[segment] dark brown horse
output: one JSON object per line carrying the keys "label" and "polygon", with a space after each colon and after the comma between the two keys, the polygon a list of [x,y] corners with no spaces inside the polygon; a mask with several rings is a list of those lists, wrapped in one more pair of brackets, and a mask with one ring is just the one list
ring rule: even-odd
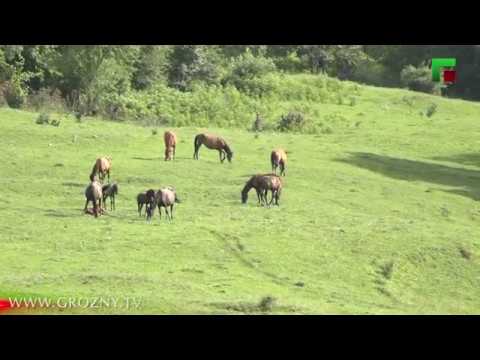
{"label": "dark brown horse", "polygon": [[[275,198],[277,206],[280,195],[282,186],[280,178],[274,174],[258,174],[251,177],[247,182],[242,190],[241,195],[242,203],[246,203],[248,199],[248,193],[253,187],[256,191],[258,199],[258,203],[264,205],[270,205]],[[268,203],[267,195],[269,190],[272,192],[272,200]]]}
{"label": "dark brown horse", "polygon": [[141,216],[141,212],[143,207],[147,202],[146,192],[144,193],[139,193],[137,196],[137,204],[139,215],[140,216]]}
{"label": "dark brown horse", "polygon": [[146,199],[145,205],[146,203],[146,216],[147,220],[150,220],[153,216],[156,205],[155,190],[151,189],[146,192],[145,201]]}
{"label": "dark brown horse", "polygon": [[102,200],[104,209],[106,209],[106,199],[110,197],[110,200],[111,210],[115,210],[115,198],[117,194],[118,196],[118,185],[115,183],[111,184],[107,184],[102,187]]}
{"label": "dark brown horse", "polygon": [[102,190],[102,186],[97,177],[92,175],[91,178],[91,183],[87,187],[85,191],[86,202],[85,205],[84,212],[88,214],[87,207],[90,200],[93,204],[93,212],[96,218],[102,211],[102,199],[103,195]]}
{"label": "dark brown horse", "polygon": [[92,171],[90,177],[92,177],[98,174],[102,182],[107,174],[108,178],[108,182],[110,182],[110,172],[112,165],[112,161],[111,157],[102,157],[97,159],[92,169]]}
{"label": "dark brown horse", "polygon": [[285,171],[287,160],[287,156],[286,152],[282,149],[277,149],[272,151],[271,156],[271,160],[272,170],[276,175],[277,168],[280,167],[280,175],[286,176],[285,175]]}
{"label": "dark brown horse", "polygon": [[164,133],[165,151],[165,161],[174,159],[175,157],[175,152],[176,148],[177,140],[176,134],[171,131],[167,131]]}
{"label": "dark brown horse", "polygon": [[226,157],[230,163],[234,155],[232,151],[224,139],[215,135],[203,133],[197,135],[194,140],[194,153],[193,158],[197,160],[199,159],[198,155],[199,149],[203,143],[208,149],[218,150],[219,152],[220,162],[223,163]]}

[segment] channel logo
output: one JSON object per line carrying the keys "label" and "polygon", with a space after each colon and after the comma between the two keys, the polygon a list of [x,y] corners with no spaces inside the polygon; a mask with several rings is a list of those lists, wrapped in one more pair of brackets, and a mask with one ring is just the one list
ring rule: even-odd
{"label": "channel logo", "polygon": [[456,65],[456,58],[434,58],[431,63],[432,77],[433,82],[441,82],[443,86],[453,85],[456,81],[456,70],[454,69]]}

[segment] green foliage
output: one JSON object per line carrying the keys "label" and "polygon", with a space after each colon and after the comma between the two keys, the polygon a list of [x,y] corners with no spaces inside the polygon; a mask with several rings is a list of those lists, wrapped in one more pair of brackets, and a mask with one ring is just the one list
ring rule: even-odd
{"label": "green foliage", "polygon": [[168,81],[169,85],[182,91],[186,91],[191,90],[193,81],[201,81],[207,84],[213,84],[218,83],[220,76],[220,70],[218,66],[220,62],[219,56],[216,48],[211,46],[185,45],[176,45],[170,53],[168,57],[169,64],[168,75]]}
{"label": "green foliage", "polygon": [[[417,91],[440,95],[439,86],[431,81],[427,61],[434,56],[452,56],[458,59],[458,82],[442,94],[449,97],[480,98],[480,46],[401,45],[208,45],[143,46],[83,45],[0,45],[0,103],[17,108],[28,107],[38,110],[52,111],[66,107],[71,111],[87,115],[99,114],[113,120],[138,120],[158,123],[205,124],[212,121],[223,126],[250,126],[249,116],[259,110],[273,120],[292,109],[285,102],[301,102],[323,104],[349,104],[354,107],[359,95],[355,86],[338,80],[352,80],[378,86],[404,86]],[[164,104],[165,99],[179,102],[174,105]],[[234,109],[221,109],[225,105],[239,107]],[[192,93],[184,96],[176,92]],[[306,115],[317,115],[307,110]],[[317,76],[311,76],[306,72],[312,72]]]}
{"label": "green foliage", "polygon": [[428,93],[432,94],[438,91],[438,84],[432,81],[431,76],[431,71],[427,66],[421,67],[416,67],[409,65],[402,70],[401,75],[401,80],[403,85],[408,87],[410,90]]}
{"label": "green foliage", "polygon": [[40,125],[47,124],[48,124],[50,120],[50,116],[46,113],[40,113],[36,120],[36,124],[42,124]]}
{"label": "green foliage", "polygon": [[312,122],[307,119],[302,113],[296,112],[289,112],[286,116],[282,115],[278,123],[277,129],[282,132],[313,132],[314,128]]}
{"label": "green foliage", "polygon": [[137,90],[143,90],[148,89],[158,82],[165,82],[166,80],[168,68],[167,63],[168,58],[171,48],[167,46],[159,46],[147,45],[141,47],[138,59],[134,66],[134,71],[132,75],[132,87]]}
{"label": "green foliage", "polygon": [[50,119],[50,115],[46,113],[40,113],[37,118],[35,122],[36,124],[43,125],[51,125],[55,127],[59,127],[60,123],[61,123],[60,120],[52,119]]}
{"label": "green foliage", "polygon": [[438,105],[434,103],[432,103],[427,109],[425,115],[430,118],[431,117],[437,112]]}
{"label": "green foliage", "polygon": [[60,112],[64,112],[68,110],[67,109],[65,102],[58,89],[45,88],[41,88],[28,96],[26,106],[36,111],[44,110]]}
{"label": "green foliage", "polygon": [[255,56],[252,52],[247,49],[246,53],[232,59],[228,67],[227,74],[223,81],[223,85],[233,85],[239,90],[253,96],[261,96],[267,94],[272,90],[272,86],[265,80],[264,75],[265,75],[276,70],[275,64],[272,59],[267,58],[262,55]]}

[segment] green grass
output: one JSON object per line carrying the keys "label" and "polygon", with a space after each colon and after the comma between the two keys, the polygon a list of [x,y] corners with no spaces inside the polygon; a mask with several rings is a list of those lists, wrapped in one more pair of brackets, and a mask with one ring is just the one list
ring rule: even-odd
{"label": "green grass", "polygon": [[[64,119],[59,127],[35,124],[37,114],[0,108],[1,155],[0,228],[0,297],[31,295],[52,297],[134,297],[143,301],[137,310],[104,308],[97,310],[71,309],[53,313],[240,314],[244,313],[313,314],[472,314],[480,311],[480,228],[480,159],[478,134],[480,130],[480,104],[444,99],[406,91],[361,86],[355,105],[302,103],[320,111],[318,121],[331,128],[331,133],[312,135],[264,133],[257,136],[241,129],[207,129],[226,137],[235,152],[233,164],[219,164],[217,152],[200,149],[200,161],[192,160],[194,135],[206,128],[175,128],[179,139],[176,162],[163,162],[163,129],[154,136],[150,128],[91,119],[78,123],[72,118]],[[240,190],[251,174],[270,171],[269,154],[274,147],[285,147],[290,155],[280,207],[264,208],[257,206],[253,191],[246,206],[240,203]],[[97,219],[83,214],[84,192],[94,160],[101,155],[113,156],[112,180],[119,182],[117,210]],[[175,207],[175,219],[171,224],[157,214],[150,224],[137,215],[135,197],[139,191],[174,184],[183,202]],[[419,115],[433,102],[439,106],[432,118]]]}

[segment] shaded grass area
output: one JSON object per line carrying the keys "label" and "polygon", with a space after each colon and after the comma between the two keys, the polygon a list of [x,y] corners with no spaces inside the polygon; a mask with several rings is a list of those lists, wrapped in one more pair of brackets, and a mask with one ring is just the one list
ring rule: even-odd
{"label": "shaded grass area", "polygon": [[446,191],[456,194],[469,197],[474,200],[480,200],[480,170],[472,170],[459,167],[454,167],[421,161],[398,158],[370,153],[352,153],[348,158],[336,160],[343,162],[372,171],[380,173],[391,178],[408,181],[419,181],[460,188]]}

